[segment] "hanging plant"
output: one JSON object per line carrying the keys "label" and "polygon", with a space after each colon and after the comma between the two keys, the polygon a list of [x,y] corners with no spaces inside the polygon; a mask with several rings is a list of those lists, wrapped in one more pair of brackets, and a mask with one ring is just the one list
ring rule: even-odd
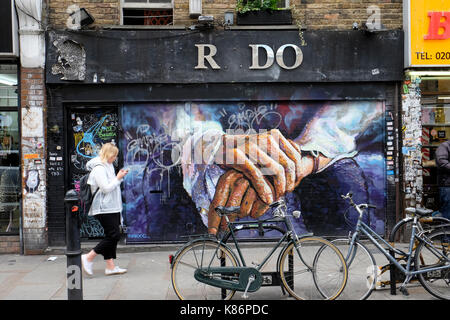
{"label": "hanging plant", "polygon": [[267,10],[279,10],[278,5],[278,0],[238,0],[237,3],[236,7],[236,11],[240,13],[245,13],[250,11]]}
{"label": "hanging plant", "polygon": [[278,8],[279,0],[237,0],[236,10],[237,12],[237,25],[287,25],[292,24],[292,15],[290,9],[282,8]]}

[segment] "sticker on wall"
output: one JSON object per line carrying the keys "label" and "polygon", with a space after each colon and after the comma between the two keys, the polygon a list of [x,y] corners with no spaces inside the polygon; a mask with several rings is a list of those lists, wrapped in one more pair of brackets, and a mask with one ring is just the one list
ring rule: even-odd
{"label": "sticker on wall", "polygon": [[26,108],[22,108],[22,137],[43,137],[43,109],[36,107],[28,107]]}
{"label": "sticker on wall", "polygon": [[29,193],[24,195],[24,199],[23,208],[24,206],[23,215],[23,228],[44,228],[46,224],[46,218],[44,213],[45,203],[45,199],[35,193]]}
{"label": "sticker on wall", "polygon": [[40,181],[39,174],[38,170],[28,170],[25,185],[25,190],[26,188],[27,192],[32,193],[36,191],[39,185]]}

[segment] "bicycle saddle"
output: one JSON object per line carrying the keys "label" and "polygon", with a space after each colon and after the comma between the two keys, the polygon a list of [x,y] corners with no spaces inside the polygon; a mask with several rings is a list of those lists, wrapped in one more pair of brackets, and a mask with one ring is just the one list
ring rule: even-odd
{"label": "bicycle saddle", "polygon": [[236,213],[237,213],[240,211],[240,207],[238,206],[236,206],[228,207],[219,206],[215,208],[216,212],[220,215],[230,215]]}
{"label": "bicycle saddle", "polygon": [[416,214],[420,216],[428,216],[434,212],[432,209],[422,208],[416,208],[408,207],[410,208],[406,208],[405,211],[412,214]]}

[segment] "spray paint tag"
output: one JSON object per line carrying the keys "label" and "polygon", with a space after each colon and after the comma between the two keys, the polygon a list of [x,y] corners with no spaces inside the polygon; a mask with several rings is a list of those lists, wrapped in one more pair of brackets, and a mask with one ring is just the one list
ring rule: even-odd
{"label": "spray paint tag", "polygon": [[405,84],[403,86],[403,90],[405,94],[408,94],[409,92],[408,86]]}

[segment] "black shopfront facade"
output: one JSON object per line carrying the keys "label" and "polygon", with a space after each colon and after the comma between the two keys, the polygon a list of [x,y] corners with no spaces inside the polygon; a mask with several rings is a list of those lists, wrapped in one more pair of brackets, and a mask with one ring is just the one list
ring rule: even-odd
{"label": "black shopfront facade", "polygon": [[[347,235],[355,219],[339,195],[352,191],[357,201],[373,203],[379,208],[371,214],[370,224],[378,233],[385,235],[399,217],[398,188],[400,178],[398,152],[399,90],[403,75],[403,31],[387,31],[372,33],[361,31],[303,31],[306,45],[300,46],[299,30],[286,28],[274,30],[265,29],[197,30],[158,30],[48,31],[47,36],[46,82],[48,98],[47,140],[48,218],[49,243],[54,244],[64,243],[64,195],[67,190],[77,187],[77,181],[85,172],[86,162],[96,155],[102,143],[112,141],[118,145],[120,150],[117,168],[125,167],[131,170],[122,184],[124,205],[123,218],[127,228],[126,243],[179,242],[186,234],[206,232],[208,225],[208,211],[220,178],[228,169],[215,163],[210,156],[217,151],[206,137],[211,132],[227,134],[268,132],[276,130],[302,147],[315,148],[331,160],[326,168],[304,178],[295,190],[285,195],[289,209],[301,209],[302,217],[295,222],[296,231],[328,236]],[[103,232],[94,218],[82,226],[82,239],[101,237]],[[192,154],[200,153],[201,162],[192,161]],[[253,239],[259,236],[248,233],[246,237]],[[199,147],[199,140],[207,143]]]}

